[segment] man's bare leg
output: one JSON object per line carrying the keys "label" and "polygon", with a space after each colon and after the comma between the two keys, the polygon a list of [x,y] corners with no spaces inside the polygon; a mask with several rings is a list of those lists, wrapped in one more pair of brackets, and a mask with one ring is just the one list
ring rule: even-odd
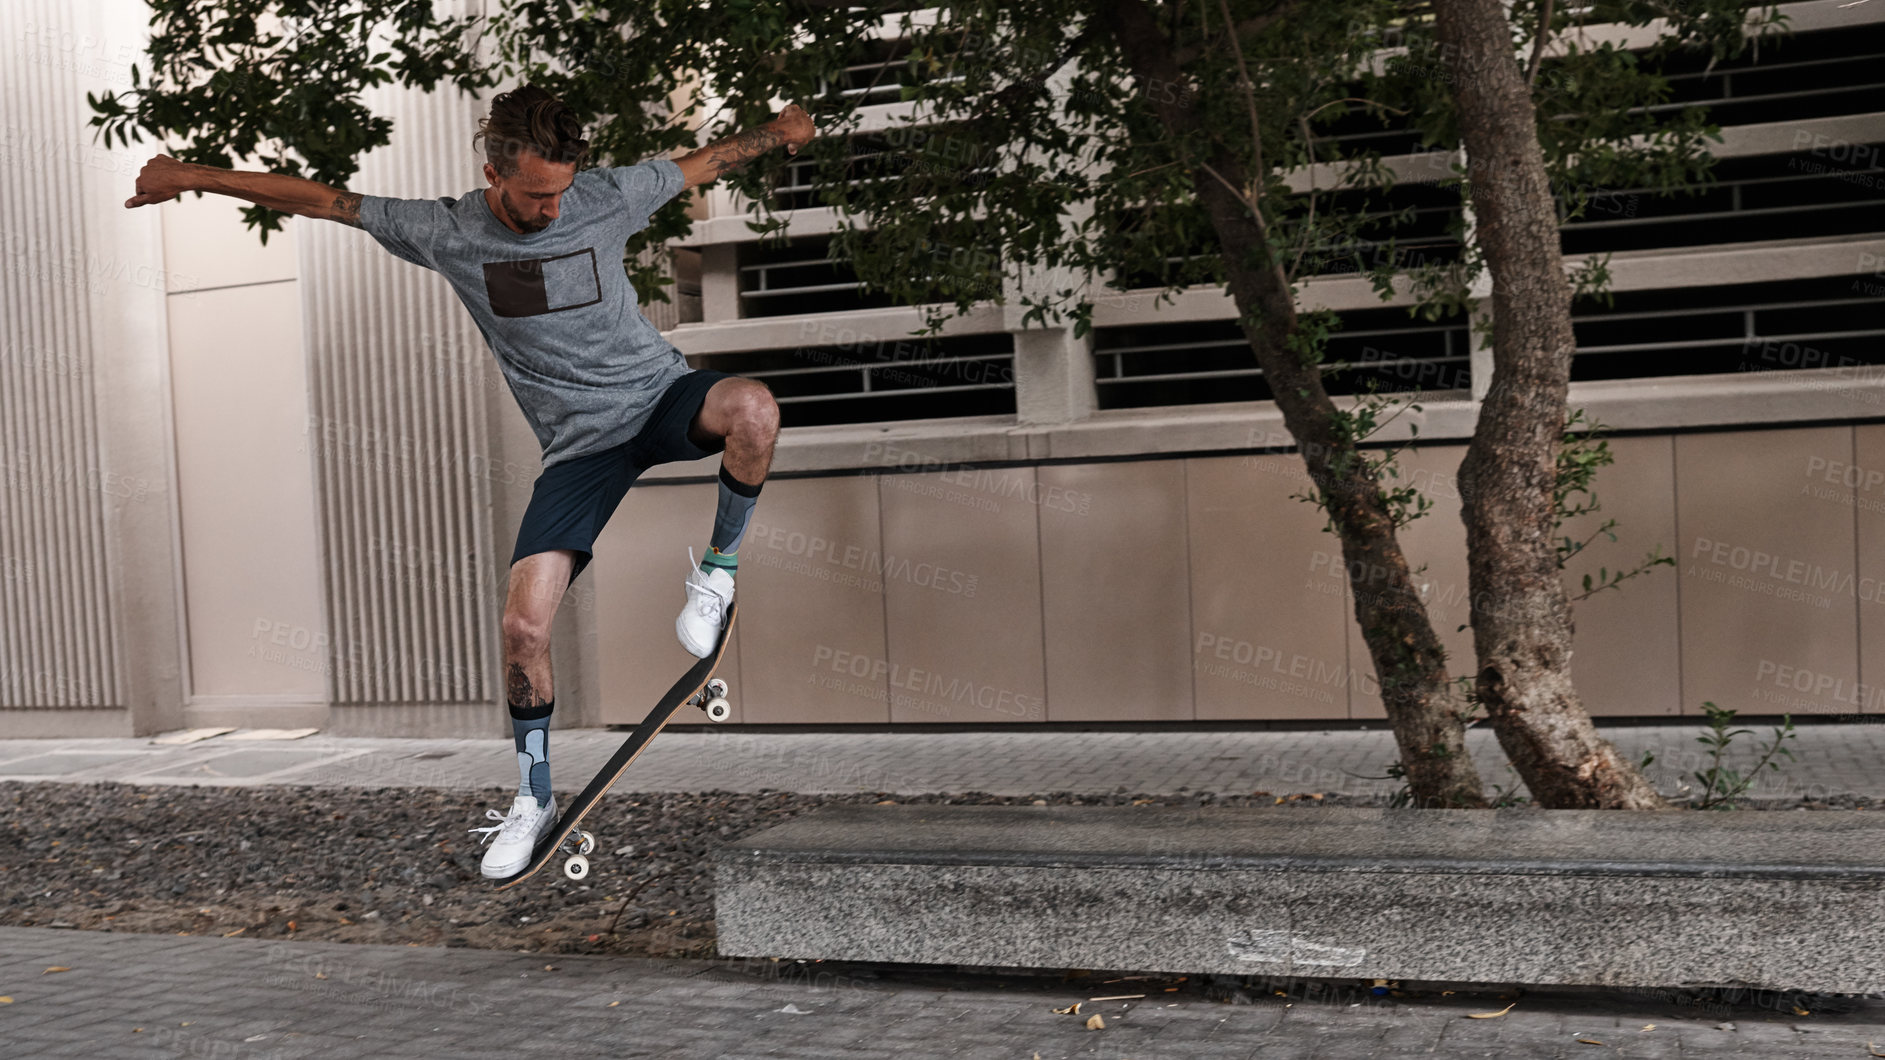
{"label": "man's bare leg", "polygon": [[548,761],[548,732],[553,702],[550,650],[550,627],[574,568],[575,553],[567,549],[528,555],[512,564],[502,625],[506,696],[519,767],[519,790],[508,815],[490,809],[486,815],[500,824],[471,830],[486,833],[487,848],[481,862],[481,875],[502,880],[524,869],[536,842],[554,825]]}
{"label": "man's bare leg", "polygon": [[506,693],[520,765],[520,794],[534,794],[542,805],[548,805],[547,734],[554,693],[550,649],[550,628],[573,571],[575,554],[572,550],[558,550],[526,556],[512,565],[502,627]]}
{"label": "man's bare leg", "polygon": [[739,378],[720,379],[711,386],[689,428],[690,439],[704,447],[724,438],[724,449],[719,481],[719,497],[708,549],[697,570],[690,572],[687,583],[688,601],[676,623],[677,636],[690,653],[703,658],[710,653],[732,595],[737,566],[737,554],[772,459],[779,428],[779,410],[769,390],[760,382]]}

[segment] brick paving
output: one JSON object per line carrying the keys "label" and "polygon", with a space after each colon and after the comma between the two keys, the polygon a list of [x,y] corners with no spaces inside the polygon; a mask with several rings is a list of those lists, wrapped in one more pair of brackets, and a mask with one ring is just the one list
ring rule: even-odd
{"label": "brick paving", "polygon": [[[786,1057],[1243,1058],[1325,1060],[1382,1057],[1865,1057],[1885,1036],[1885,1001],[1851,1000],[1848,1013],[1797,1016],[1778,1002],[1705,1013],[1640,991],[1533,991],[1497,1020],[1463,1018],[1505,1004],[1483,992],[1388,1001],[1258,998],[1255,1004],[1223,1004],[1189,991],[1170,1001],[1088,1003],[1108,1020],[1104,1031],[1052,1012],[1100,989],[1020,974],[763,962],[678,962],[0,927],[0,1055],[42,1057]],[[1378,778],[1396,754],[1388,731],[1151,732],[761,733],[716,729],[662,734],[624,784],[633,791],[982,792],[1335,792],[1384,795],[1399,785]],[[318,734],[298,741],[154,745],[147,739],[0,740],[0,778],[70,782],[109,780],[148,784],[494,787],[514,783],[509,740],[336,738]],[[1885,726],[1802,725],[1783,773],[1763,777],[1759,797],[1844,794],[1884,797]],[[1625,755],[1657,754],[1650,773],[1665,793],[1703,765],[1698,724],[1605,729]],[[557,730],[551,741],[558,789],[576,790],[622,738],[620,731]],[[1468,739],[1490,787],[1513,783],[1490,732],[1474,729]],[[1746,769],[1753,742],[1746,736],[1734,765]]]}
{"label": "brick paving", "polygon": [[[651,744],[625,782],[632,791],[755,791],[766,788],[807,793],[979,791],[1007,795],[1128,791],[1159,794],[1180,792],[1389,794],[1400,784],[1380,778],[1397,754],[1389,731],[1101,732],[1004,731],[891,733],[752,733],[729,728],[664,733]],[[290,742],[231,742],[225,736],[183,746],[158,746],[143,738],[0,740],[0,779],[76,781],[113,780],[144,784],[494,787],[513,783],[514,761],[510,740],[346,738],[317,735]],[[1753,794],[1766,800],[1845,794],[1885,798],[1885,725],[1802,724],[1779,773],[1765,770]],[[1707,764],[1698,722],[1679,725],[1611,728],[1602,730],[1631,761],[1655,753],[1648,775],[1669,796]],[[550,741],[555,788],[577,791],[626,735],[608,730],[555,730]],[[1522,791],[1490,731],[1476,725],[1467,741],[1489,787]],[[1747,770],[1757,739],[1767,737],[1772,726],[1754,724],[1755,735],[1739,737],[1726,764]]]}
{"label": "brick paving", "polygon": [[[1625,991],[1534,991],[1497,1019],[1464,1018],[1508,1004],[1486,992],[1410,999],[1258,997],[1248,1005],[1209,1000],[1193,987],[1143,1000],[1091,1002],[1088,997],[1137,992],[1132,986],[1040,976],[786,962],[660,961],[422,948],[0,928],[0,1040],[8,1057],[424,1058],[617,1057],[728,1058],[1060,1058],[1364,1060],[1393,1057],[1758,1057],[1764,1060],[1866,1056],[1868,1041],[1885,1041],[1885,1002],[1863,1000],[1803,1017],[1768,1004],[1705,1012]],[[1107,1026],[1089,1031],[1084,1018],[1097,1011]],[[1076,1001],[1084,1003],[1078,1016],[1053,1012]]]}

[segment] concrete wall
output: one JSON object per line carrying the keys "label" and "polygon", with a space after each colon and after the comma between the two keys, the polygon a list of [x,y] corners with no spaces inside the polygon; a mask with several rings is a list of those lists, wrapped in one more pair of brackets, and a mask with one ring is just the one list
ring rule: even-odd
{"label": "concrete wall", "polygon": [[[1338,544],[1313,508],[1290,497],[1306,484],[1296,455],[1254,454],[914,473],[785,478],[767,483],[741,556],[742,626],[730,675],[741,721],[859,723],[1383,718]],[[1885,708],[1885,575],[1879,547],[1885,498],[1885,424],[1614,437],[1615,460],[1595,481],[1600,510],[1567,523],[1565,535],[1593,542],[1566,567],[1566,584],[1577,597],[1585,574],[1637,568],[1652,550],[1677,559],[1577,603],[1574,677],[1592,715],[1700,714],[1703,699],[1750,714],[1836,712]],[[712,526],[712,486],[639,484],[610,525],[588,573],[596,577],[595,622],[603,656],[602,720],[635,721],[686,660],[670,632],[687,545],[699,546]],[[1435,504],[1401,534],[1433,622],[1459,673],[1472,671],[1465,547],[1456,476],[1464,445],[1438,443],[1401,457],[1402,476]],[[1596,531],[1614,517],[1616,542]]]}

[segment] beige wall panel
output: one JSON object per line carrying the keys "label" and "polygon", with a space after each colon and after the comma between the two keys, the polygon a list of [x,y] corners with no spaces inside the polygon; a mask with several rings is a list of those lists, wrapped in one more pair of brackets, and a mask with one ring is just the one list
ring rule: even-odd
{"label": "beige wall panel", "polygon": [[888,654],[884,659],[893,722],[994,724],[1045,720],[1045,683],[1038,511],[1048,496],[1031,467],[882,476],[878,479],[883,516],[883,591]]}
{"label": "beige wall panel", "polygon": [[[594,545],[595,558],[570,587],[558,620],[573,620],[585,612],[593,619],[600,683],[597,695],[600,724],[637,724],[651,711],[660,695],[696,661],[679,643],[673,626],[686,598],[683,582],[688,572],[686,549],[692,547],[698,558],[710,536],[718,488],[712,484],[650,485],[644,480],[631,488]],[[744,690],[739,677],[740,633],[752,619],[749,613],[736,625],[718,674],[730,684],[735,721],[743,720]],[[704,723],[705,715],[691,708],[675,715],[676,723]],[[739,601],[746,608],[747,577],[741,572]]]}
{"label": "beige wall panel", "polygon": [[[1828,467],[1853,463],[1853,428],[1818,427],[1787,430],[1682,435],[1675,438],[1678,507],[1683,713],[1700,714],[1704,700],[1749,714],[1832,712],[1841,709],[1832,689],[1858,682],[1854,513],[1848,491],[1824,497],[1816,492]],[[1805,674],[1806,692],[1795,688]]]}
{"label": "beige wall panel", "polygon": [[[298,277],[297,226],[324,222],[289,219],[281,231],[270,234],[264,245],[255,231],[244,227],[240,212],[247,204],[226,196],[206,194],[199,197],[187,194],[160,207],[163,217],[166,289],[173,292],[271,282],[292,281]],[[237,168],[255,169],[260,167],[246,164]]]}
{"label": "beige wall panel", "polygon": [[[1475,672],[1471,630],[1457,628],[1470,623],[1470,595],[1464,531],[1457,474],[1466,446],[1422,446],[1420,450],[1403,452],[1395,459],[1401,475],[1387,484],[1390,490],[1400,484],[1411,485],[1433,502],[1427,514],[1400,529],[1399,539],[1411,571],[1427,568],[1414,576],[1430,620],[1447,654],[1449,673],[1455,677]],[[1319,577],[1329,578],[1332,567],[1344,591],[1350,659],[1361,680],[1351,682],[1351,713],[1356,718],[1385,718],[1373,663],[1355,617],[1353,595],[1341,566],[1339,543],[1330,538],[1325,548],[1331,553],[1315,572]]]}
{"label": "beige wall panel", "polygon": [[[877,486],[873,477],[847,477],[771,480],[764,487],[739,554],[738,598],[741,608],[741,686],[733,692],[743,720],[750,723],[884,723],[889,720],[887,668],[877,665],[886,658],[881,577],[871,569],[884,553],[880,537]],[[697,542],[704,547],[713,520],[710,508],[699,525]]]}
{"label": "beige wall panel", "polygon": [[1045,616],[1048,720],[1189,720],[1194,716],[1189,651],[1191,617],[1184,461],[1040,466],[1041,573]]}
{"label": "beige wall panel", "polygon": [[293,284],[275,284],[170,296],[168,307],[192,695],[200,696],[250,695],[323,699],[326,693],[327,643],[319,577],[312,475],[305,428],[308,421],[298,293]]}
{"label": "beige wall panel", "polygon": [[[1855,425],[1855,459],[1851,468],[1809,467],[1812,491],[1822,494],[1830,490],[1830,498],[1837,498],[1841,492],[1851,496],[1857,527],[1858,563],[1856,585],[1859,643],[1859,684],[1830,688],[1825,694],[1845,712],[1885,713],[1885,424]],[[1794,685],[1803,683],[1797,674],[1789,684],[1787,693],[1794,693]],[[1827,495],[1813,495],[1818,504],[1832,503]]]}
{"label": "beige wall panel", "polygon": [[1303,463],[1295,453],[1190,459],[1186,462],[1188,547],[1192,602],[1190,651],[1197,719],[1342,718],[1349,714],[1349,687],[1359,674],[1349,663],[1344,630],[1351,620],[1341,593],[1339,549],[1335,538],[1321,532],[1322,514],[1289,496],[1308,485]]}
{"label": "beige wall panel", "polygon": [[[1675,714],[1681,701],[1678,633],[1678,572],[1662,563],[1612,589],[1605,589],[1572,606],[1575,629],[1571,675],[1588,713],[1594,716]],[[1569,597],[1583,594],[1582,577],[1589,573],[1595,586],[1601,568],[1613,572],[1636,568],[1655,547],[1666,557],[1677,552],[1672,436],[1609,438],[1615,463],[1598,471],[1593,487],[1601,510],[1567,521],[1560,534],[1578,541],[1597,536],[1566,565],[1564,582]],[[1613,518],[1615,543],[1595,531]],[[1472,672],[1465,664],[1454,667],[1457,673]]]}

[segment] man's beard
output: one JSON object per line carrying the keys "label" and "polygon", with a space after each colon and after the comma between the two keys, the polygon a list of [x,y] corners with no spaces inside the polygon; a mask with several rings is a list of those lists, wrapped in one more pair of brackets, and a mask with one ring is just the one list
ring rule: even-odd
{"label": "man's beard", "polygon": [[511,202],[507,192],[500,192],[500,203],[505,210],[509,219],[517,228],[526,233],[541,231],[551,223],[551,219],[533,222],[524,220]]}

